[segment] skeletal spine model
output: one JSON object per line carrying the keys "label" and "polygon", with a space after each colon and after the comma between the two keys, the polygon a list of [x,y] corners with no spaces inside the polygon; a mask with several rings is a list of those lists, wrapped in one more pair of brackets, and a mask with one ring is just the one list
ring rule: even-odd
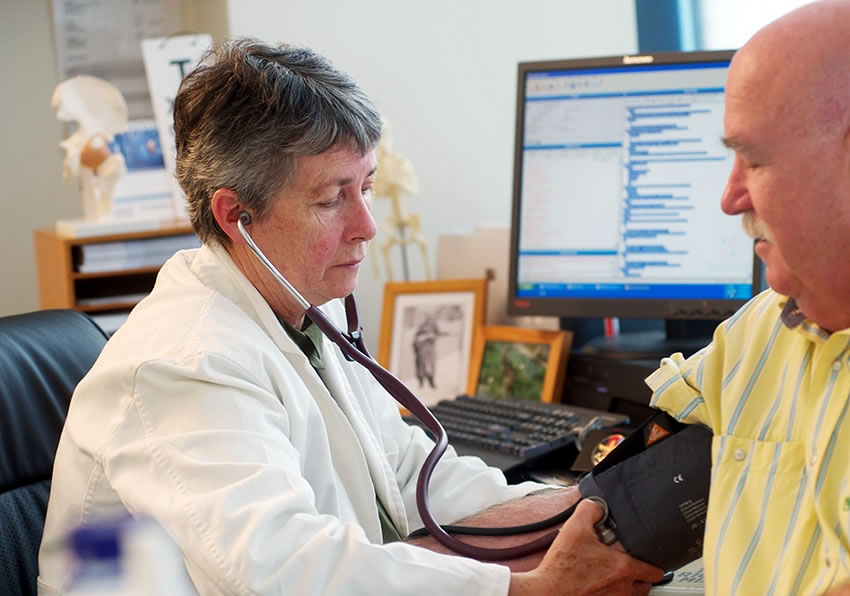
{"label": "skeletal spine model", "polygon": [[393,280],[390,252],[393,246],[399,246],[401,250],[402,263],[405,281],[409,279],[409,269],[406,250],[408,245],[415,244],[420,248],[426,279],[432,278],[427,253],[427,244],[421,232],[421,222],[419,216],[406,211],[403,199],[404,194],[415,195],[418,191],[418,183],[411,162],[392,150],[392,138],[389,124],[385,119],[381,141],[376,150],[379,170],[374,187],[375,198],[389,198],[392,212],[390,216],[382,221],[380,227],[386,238],[379,247],[383,258],[388,279]]}

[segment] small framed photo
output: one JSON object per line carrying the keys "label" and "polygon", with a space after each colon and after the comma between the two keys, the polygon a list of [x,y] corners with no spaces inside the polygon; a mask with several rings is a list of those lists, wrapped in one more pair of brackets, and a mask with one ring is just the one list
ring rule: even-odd
{"label": "small framed photo", "polygon": [[380,338],[378,352],[378,361],[403,382],[427,405],[432,405],[443,399],[454,398],[466,392],[473,343],[477,329],[483,325],[486,312],[487,279],[455,279],[449,280],[414,282],[389,282],[385,286]]}
{"label": "small framed photo", "polygon": [[568,331],[557,331],[501,326],[482,326],[476,335],[467,392],[471,396],[553,402],[560,401],[566,374],[566,364],[572,342],[572,333]]}

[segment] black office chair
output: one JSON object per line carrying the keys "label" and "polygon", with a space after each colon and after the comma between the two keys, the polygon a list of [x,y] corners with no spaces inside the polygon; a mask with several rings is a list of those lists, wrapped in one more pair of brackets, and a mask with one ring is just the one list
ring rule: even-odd
{"label": "black office chair", "polygon": [[95,361],[107,339],[102,330],[85,314],[71,310],[47,310],[0,318],[0,594],[7,596],[36,595],[38,552],[42,536],[55,452],[73,390]]}

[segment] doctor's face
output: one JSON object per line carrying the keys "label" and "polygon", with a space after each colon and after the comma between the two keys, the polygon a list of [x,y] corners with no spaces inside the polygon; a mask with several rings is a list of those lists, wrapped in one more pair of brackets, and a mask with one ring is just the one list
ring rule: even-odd
{"label": "doctor's face", "polygon": [[[297,158],[294,180],[279,195],[268,216],[253,224],[253,234],[258,245],[264,248],[269,259],[309,302],[316,305],[350,294],[355,288],[361,263],[365,256],[368,243],[376,234],[376,227],[371,212],[372,190],[378,163],[373,150],[362,157],[356,149],[340,145],[322,154]],[[276,295],[281,296],[282,288],[277,288]]]}

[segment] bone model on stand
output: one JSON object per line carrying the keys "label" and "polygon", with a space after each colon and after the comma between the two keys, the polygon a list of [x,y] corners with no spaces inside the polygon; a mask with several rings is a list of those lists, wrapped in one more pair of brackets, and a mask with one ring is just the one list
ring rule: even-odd
{"label": "bone model on stand", "polygon": [[77,123],[77,130],[59,144],[66,154],[63,164],[63,177],[69,181],[78,179],[82,195],[84,218],[88,220],[100,220],[110,216],[116,183],[126,171],[126,164],[122,155],[111,150],[109,144],[116,134],[126,131],[128,127],[128,113],[126,103],[119,90],[109,82],[92,76],[80,75],[68,79],[57,85],[52,97],[51,104],[56,111],[59,120]]}
{"label": "bone model on stand", "polygon": [[[376,199],[389,198],[391,207],[391,216],[383,220],[380,227],[386,238],[379,246],[384,262],[388,279],[393,280],[390,252],[395,245],[400,247],[404,280],[410,280],[409,265],[407,255],[407,247],[412,244],[418,245],[421,255],[426,279],[432,279],[427,253],[427,244],[421,232],[421,221],[418,215],[406,211],[403,198],[405,194],[415,195],[418,191],[418,183],[411,162],[392,150],[392,140],[389,124],[385,121],[381,140],[376,150],[379,169],[374,188]],[[377,263],[375,267],[377,273]]]}

